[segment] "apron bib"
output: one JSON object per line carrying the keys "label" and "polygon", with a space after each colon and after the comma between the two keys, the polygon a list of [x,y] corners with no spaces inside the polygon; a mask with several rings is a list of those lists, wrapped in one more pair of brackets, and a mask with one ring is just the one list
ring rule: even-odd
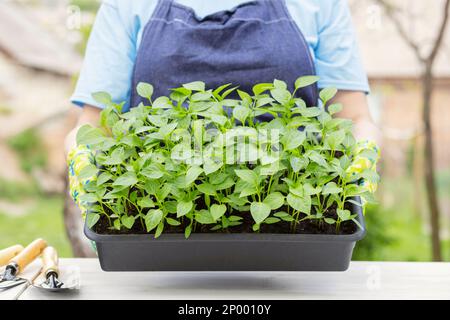
{"label": "apron bib", "polygon": [[[145,100],[136,93],[135,88],[139,82],[151,83],[154,87],[154,97],[169,96],[170,89],[194,81],[204,81],[209,89],[214,89],[224,84],[231,83],[250,94],[255,83],[271,82],[275,79],[284,80],[292,92],[296,78],[306,75],[315,75],[314,63],[308,46],[303,35],[289,13],[284,0],[257,0],[244,3],[230,10],[220,11],[202,18],[198,17],[193,9],[170,0],[159,0],[154,12],[144,30],[135,64],[132,85],[131,104],[133,108]],[[318,92],[316,84],[298,91],[298,96],[304,100],[308,106],[317,106]]]}

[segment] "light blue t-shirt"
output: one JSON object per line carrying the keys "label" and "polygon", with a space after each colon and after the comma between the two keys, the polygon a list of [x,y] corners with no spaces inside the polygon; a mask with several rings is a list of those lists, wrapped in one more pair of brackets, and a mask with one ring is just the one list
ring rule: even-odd
{"label": "light blue t-shirt", "polygon": [[[104,0],[97,15],[88,44],[84,62],[76,88],[71,101],[78,105],[88,104],[94,106],[101,107],[90,95],[95,92],[104,91],[110,93],[115,102],[127,101],[125,109],[129,107],[133,69],[143,31],[155,8],[158,0]],[[319,88],[335,87],[341,90],[348,90],[369,92],[369,87],[367,77],[362,65],[349,8],[346,0],[285,0],[290,14],[305,36],[315,63],[316,73],[320,77]],[[203,17],[212,13],[232,8],[248,0],[175,0],[183,5],[193,8],[199,17]]]}

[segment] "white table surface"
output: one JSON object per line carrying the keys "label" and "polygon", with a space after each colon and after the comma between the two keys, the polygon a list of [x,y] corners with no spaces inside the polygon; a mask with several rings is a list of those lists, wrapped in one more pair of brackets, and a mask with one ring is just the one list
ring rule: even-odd
{"label": "white table surface", "polygon": [[[211,299],[259,300],[264,299],[402,299],[450,299],[450,263],[361,262],[352,262],[348,271],[344,272],[200,272],[102,272],[97,259],[61,259],[61,272],[80,269],[80,290],[68,293],[49,293],[40,291],[33,287],[24,285],[12,290],[0,292],[0,299],[44,300],[49,299],[106,299],[110,300],[139,299],[180,299],[184,300]],[[36,261],[25,270],[24,276],[31,277],[39,272],[40,264]]]}

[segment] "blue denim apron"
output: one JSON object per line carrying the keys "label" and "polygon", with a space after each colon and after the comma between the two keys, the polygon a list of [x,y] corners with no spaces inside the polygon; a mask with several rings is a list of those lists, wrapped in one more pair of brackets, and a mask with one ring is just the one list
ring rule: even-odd
{"label": "blue denim apron", "polygon": [[[289,13],[284,0],[258,0],[246,2],[230,10],[221,11],[199,18],[193,9],[171,0],[159,0],[154,12],[144,30],[136,59],[132,83],[131,106],[134,107],[144,100],[134,91],[139,82],[151,83],[154,87],[154,97],[170,95],[170,89],[194,81],[203,81],[211,89],[229,83],[239,85],[239,89],[251,93],[255,83],[271,82],[275,79],[284,80],[292,91],[296,79],[301,76],[315,74],[314,63],[308,46],[303,35]],[[313,85],[299,91],[298,95],[310,106],[317,106],[318,96],[317,86]]]}

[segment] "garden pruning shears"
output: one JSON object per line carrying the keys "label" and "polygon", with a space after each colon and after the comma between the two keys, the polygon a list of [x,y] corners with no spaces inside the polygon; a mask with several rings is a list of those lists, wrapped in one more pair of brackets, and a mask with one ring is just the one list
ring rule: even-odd
{"label": "garden pruning shears", "polygon": [[[10,259],[3,274],[0,278],[0,290],[8,289],[28,282],[28,280],[17,277],[25,268],[39,256],[47,246],[46,241],[42,239],[38,239],[30,243],[24,250],[17,250],[20,252]],[[3,250],[11,255],[14,250],[10,248]],[[19,249],[17,246],[16,249]]]}

